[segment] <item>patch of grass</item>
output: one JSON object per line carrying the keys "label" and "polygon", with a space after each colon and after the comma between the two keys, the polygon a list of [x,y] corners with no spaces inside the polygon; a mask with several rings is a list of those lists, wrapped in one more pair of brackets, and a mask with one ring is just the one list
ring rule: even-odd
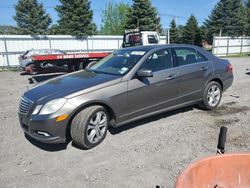
{"label": "patch of grass", "polygon": [[243,53],[239,54],[234,54],[226,56],[224,57],[227,58],[240,57],[250,57],[250,53]]}
{"label": "patch of grass", "polygon": [[0,72],[7,71],[18,72],[19,70],[17,66],[13,66],[7,67],[8,66],[4,66],[0,67]]}

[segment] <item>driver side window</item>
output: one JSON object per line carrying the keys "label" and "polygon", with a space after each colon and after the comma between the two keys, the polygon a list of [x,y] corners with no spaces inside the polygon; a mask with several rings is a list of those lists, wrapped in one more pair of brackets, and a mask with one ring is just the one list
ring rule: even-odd
{"label": "driver side window", "polygon": [[155,52],[151,55],[149,57],[141,66],[140,69],[143,69],[152,70],[152,72],[155,72],[167,69],[174,67],[173,66],[171,55],[170,49],[163,49],[165,50],[160,50],[156,52]]}

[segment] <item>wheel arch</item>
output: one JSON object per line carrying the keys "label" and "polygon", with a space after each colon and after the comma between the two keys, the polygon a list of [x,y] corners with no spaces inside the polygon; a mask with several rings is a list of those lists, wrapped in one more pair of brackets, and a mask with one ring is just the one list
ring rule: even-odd
{"label": "wheel arch", "polygon": [[112,108],[106,103],[102,101],[90,101],[87,103],[85,103],[77,107],[71,114],[67,125],[66,132],[66,137],[69,138],[71,137],[70,132],[71,125],[72,121],[77,114],[84,109],[88,107],[98,105],[103,107],[107,110],[110,120],[110,122],[115,123],[116,119],[116,116]]}
{"label": "wheel arch", "polygon": [[218,82],[220,85],[222,89],[223,92],[224,86],[222,80],[218,77],[214,77],[216,78],[211,79],[208,83],[212,81]]}

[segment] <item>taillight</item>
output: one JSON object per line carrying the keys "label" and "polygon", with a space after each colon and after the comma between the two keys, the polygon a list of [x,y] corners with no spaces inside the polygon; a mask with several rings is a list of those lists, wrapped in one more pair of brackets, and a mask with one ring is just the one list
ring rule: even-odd
{"label": "taillight", "polygon": [[233,71],[233,66],[229,63],[227,66],[226,71],[230,73],[234,72]]}

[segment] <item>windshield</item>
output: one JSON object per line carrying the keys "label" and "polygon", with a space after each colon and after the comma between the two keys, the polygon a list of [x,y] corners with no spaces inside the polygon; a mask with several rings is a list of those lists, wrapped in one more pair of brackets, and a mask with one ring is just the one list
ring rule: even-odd
{"label": "windshield", "polygon": [[143,56],[146,52],[147,51],[139,50],[121,50],[113,53],[100,61],[96,64],[87,70],[93,71],[97,73],[103,73],[117,75],[123,75],[127,73]]}

